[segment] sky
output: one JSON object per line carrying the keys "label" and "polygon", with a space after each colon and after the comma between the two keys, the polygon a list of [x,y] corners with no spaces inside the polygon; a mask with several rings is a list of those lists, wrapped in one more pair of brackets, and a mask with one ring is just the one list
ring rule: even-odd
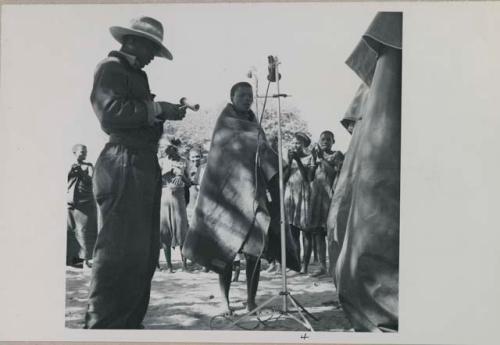
{"label": "sky", "polygon": [[[85,143],[88,147],[90,161],[95,161],[106,140],[91,107],[89,99],[95,66],[112,50],[121,47],[108,32],[111,25],[126,26],[132,18],[144,15],[151,16],[161,21],[165,29],[164,43],[174,56],[174,60],[156,59],[145,69],[149,77],[152,92],[158,95],[156,99],[174,103],[184,96],[201,105],[203,111],[213,111],[229,100],[229,89],[236,81],[249,80],[246,73],[253,68],[260,83],[260,93],[264,92],[267,73],[267,55],[276,55],[281,62],[280,69],[282,76],[280,91],[293,96],[283,100],[281,107],[299,109],[301,118],[306,121],[315,141],[322,130],[332,130],[336,136],[336,149],[347,150],[350,137],[339,123],[361,81],[344,63],[377,11],[376,7],[324,3],[310,4],[237,4],[221,3],[215,4],[100,5],[84,5],[4,6],[2,25],[3,47],[7,53],[2,62],[4,76],[9,82],[6,98],[11,93],[23,98],[11,106],[10,110],[23,116],[35,117],[32,124],[49,117],[61,126],[50,130],[64,130],[64,158],[72,161],[71,148],[74,143]],[[17,76],[30,76],[29,83],[16,85]],[[276,107],[276,100],[270,100],[267,107]],[[275,93],[275,85],[271,85],[271,93]]]}

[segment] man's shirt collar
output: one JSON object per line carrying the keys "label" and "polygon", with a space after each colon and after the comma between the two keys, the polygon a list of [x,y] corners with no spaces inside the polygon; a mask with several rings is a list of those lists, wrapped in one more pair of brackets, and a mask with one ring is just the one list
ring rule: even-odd
{"label": "man's shirt collar", "polygon": [[138,62],[137,57],[130,54],[126,53],[122,51],[113,51],[111,54],[116,56],[117,55],[121,57],[125,60],[126,60],[128,64],[132,67],[136,69],[142,69],[138,66]]}

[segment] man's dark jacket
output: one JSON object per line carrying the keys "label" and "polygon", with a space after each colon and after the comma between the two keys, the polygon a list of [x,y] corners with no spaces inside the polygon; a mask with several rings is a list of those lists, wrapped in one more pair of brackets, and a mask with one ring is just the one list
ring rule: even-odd
{"label": "man's dark jacket", "polygon": [[149,303],[151,280],[159,257],[159,222],[161,190],[160,170],[156,153],[158,141],[162,133],[163,125],[161,120],[150,124],[148,112],[152,111],[151,107],[153,96],[150,91],[146,74],[131,65],[121,52],[111,52],[108,57],[99,64],[95,72],[93,89],[91,95],[91,103],[103,130],[110,138],[96,162],[93,186],[98,208],[98,236],[95,248],[87,313],[85,320],[85,328],[106,328],[119,329],[140,327]]}

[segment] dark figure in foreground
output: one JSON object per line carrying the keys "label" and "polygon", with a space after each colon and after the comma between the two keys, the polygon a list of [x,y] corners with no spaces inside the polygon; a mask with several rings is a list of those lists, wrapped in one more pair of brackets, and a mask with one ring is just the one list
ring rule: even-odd
{"label": "dark figure in foreground", "polygon": [[72,165],[68,175],[68,197],[67,242],[67,265],[73,265],[77,264],[83,260],[83,265],[90,269],[93,251],[97,235],[97,217],[96,206],[92,188],[92,179],[94,168],[91,163],[85,162],[87,154],[87,149],[85,145],[79,144],[73,145],[73,150],[76,160]]}
{"label": "dark figure in foreground", "polygon": [[373,332],[398,331],[399,320],[399,225],[400,203],[401,114],[402,12],[380,12],[375,17],[361,41],[346,62],[369,89],[361,115],[357,117],[351,141],[333,198],[328,221],[329,245],[339,251],[335,269],[335,281],[341,305],[356,331],[369,331]]}
{"label": "dark figure in foreground", "polygon": [[85,319],[85,328],[131,329],[143,328],[142,322],[149,304],[151,281],[158,260],[160,244],[159,233],[161,186],[161,176],[157,156],[157,145],[163,130],[163,123],[166,119],[181,120],[185,113],[179,106],[164,102],[154,102],[146,75],[142,70],[155,56],[172,59],[172,54],[162,45],[163,29],[161,23],[152,18],[144,17],[132,21],[131,27],[112,27],[110,31],[114,38],[123,44],[120,51],[113,51],[97,66],[91,98],[91,102],[103,131],[110,136],[95,165],[94,188],[98,209],[98,221],[99,231],[95,249],[87,312]]}
{"label": "dark figure in foreground", "polygon": [[[192,224],[185,241],[183,251],[187,257],[218,273],[226,313],[232,313],[229,303],[229,293],[234,258],[240,251],[244,255],[246,262],[247,294],[247,309],[252,311],[256,306],[255,300],[260,274],[260,257],[264,255],[269,259],[280,258],[279,213],[278,162],[276,153],[272,150],[259,123],[250,109],[253,101],[253,93],[251,85],[245,82],[234,84],[230,93],[232,104],[228,104],[219,117],[215,127],[207,167],[204,174]],[[287,266],[295,270],[299,270],[298,254],[288,231],[286,236],[287,246]],[[271,196],[271,200],[267,200],[267,190]]]}

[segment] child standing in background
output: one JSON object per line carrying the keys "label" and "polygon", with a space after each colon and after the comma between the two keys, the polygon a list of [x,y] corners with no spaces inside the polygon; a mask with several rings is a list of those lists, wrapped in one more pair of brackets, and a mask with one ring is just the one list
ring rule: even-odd
{"label": "child standing in background", "polygon": [[301,273],[307,273],[312,249],[312,245],[311,236],[309,232],[310,200],[310,171],[312,164],[312,156],[305,153],[303,148],[307,148],[311,142],[310,138],[304,133],[300,132],[296,132],[291,144],[292,146],[288,151],[286,165],[284,171],[284,181],[285,185],[284,200],[285,212],[291,228],[291,232],[298,248],[300,253],[300,232],[303,231],[304,252],[303,256]]}
{"label": "child standing in background", "polygon": [[326,265],[326,223],[330,206],[334,191],[335,186],[343,159],[343,154],[339,151],[333,151],[332,147],[335,142],[334,135],[331,131],[325,131],[321,133],[318,144],[312,149],[311,154],[313,158],[313,166],[310,177],[311,183],[311,189],[310,226],[312,234],[313,240],[316,244],[318,251],[320,270],[312,276],[320,276],[326,274],[327,270]]}
{"label": "child standing in background", "polygon": [[[186,204],[186,194],[185,189],[190,186],[190,181],[187,175],[187,163],[179,154],[177,145],[169,145],[165,151],[165,157],[162,157],[159,161],[162,171],[162,182],[163,186],[161,199],[160,236],[167,264],[167,271],[173,272],[171,260],[171,249],[179,246],[181,251],[188,228],[188,222]],[[186,259],[181,254],[182,262],[182,267],[184,271],[188,271]]]}

